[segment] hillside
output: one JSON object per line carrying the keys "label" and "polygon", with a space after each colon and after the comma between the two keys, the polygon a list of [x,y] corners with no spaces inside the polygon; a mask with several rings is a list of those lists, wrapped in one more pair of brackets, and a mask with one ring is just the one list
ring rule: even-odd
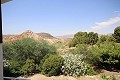
{"label": "hillside", "polygon": [[12,42],[16,40],[20,40],[24,38],[32,38],[37,41],[44,40],[50,44],[55,44],[59,42],[65,43],[70,41],[72,39],[68,38],[57,38],[48,33],[34,33],[33,31],[29,30],[25,31],[23,33],[16,35],[3,35],[3,42]]}
{"label": "hillside", "polygon": [[7,42],[5,41],[10,42],[12,42],[16,40],[19,40],[25,38],[32,38],[36,40],[40,40],[42,38],[40,37],[36,34],[30,30],[28,30],[18,35],[3,35],[3,42]]}
{"label": "hillside", "polygon": [[54,38],[56,37],[53,37],[51,34],[47,33],[43,33],[45,32],[41,33],[36,33],[37,35],[42,37],[43,38],[51,38],[49,39]]}

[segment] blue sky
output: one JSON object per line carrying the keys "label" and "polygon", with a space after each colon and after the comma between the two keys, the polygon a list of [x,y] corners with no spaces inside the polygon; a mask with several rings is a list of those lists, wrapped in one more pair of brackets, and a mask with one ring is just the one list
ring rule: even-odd
{"label": "blue sky", "polygon": [[46,32],[51,34],[55,36],[71,34],[73,34],[79,31],[85,31],[89,32],[91,31],[96,32],[100,34],[103,34],[112,33],[115,27],[120,25],[120,0],[11,0],[13,1],[3,4],[2,3],[2,7],[3,29],[3,34],[19,34],[27,30],[31,30],[34,32]]}

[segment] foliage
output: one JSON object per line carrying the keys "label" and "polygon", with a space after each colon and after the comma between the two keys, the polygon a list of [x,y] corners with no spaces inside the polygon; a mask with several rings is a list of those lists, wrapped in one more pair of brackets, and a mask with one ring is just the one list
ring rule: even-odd
{"label": "foliage", "polygon": [[91,51],[92,56],[93,54],[92,58],[93,56],[92,60],[89,61],[94,61],[92,62],[96,65],[99,65],[100,67],[100,65],[104,68],[109,70],[116,69],[120,69],[118,66],[119,66],[120,62],[120,44],[113,43],[109,42],[110,43],[106,43],[99,45],[101,46],[95,46],[90,49]]}
{"label": "foliage", "polygon": [[111,43],[112,44],[108,43],[110,44],[104,44],[99,47],[100,48],[100,52],[102,55],[101,54],[102,62],[101,61],[102,65],[109,69],[109,68],[112,69],[113,68],[120,69],[118,66],[119,66],[120,62],[120,45],[119,44]]}
{"label": "foliage", "polygon": [[107,41],[110,42],[116,42],[115,38],[112,36],[108,36]]}
{"label": "foliage", "polygon": [[66,75],[76,76],[85,75],[89,74],[90,75],[94,73],[94,72],[90,65],[85,62],[84,60],[84,56],[79,54],[78,54],[67,53],[63,56],[65,61],[64,60],[64,64],[62,68],[62,72]]}
{"label": "foliage", "polygon": [[[6,43],[3,43],[3,59],[4,66],[3,64],[4,70],[4,75],[7,76],[13,75],[17,76],[22,75],[29,75],[35,73],[40,73],[40,72],[49,76],[56,75],[63,73],[66,75],[78,76],[83,75],[90,75],[95,74],[95,70],[94,72],[93,67],[98,67],[98,66],[108,70],[113,70],[115,69],[120,70],[120,43],[120,26],[119,26],[114,30],[114,34],[110,36],[106,35],[103,35],[98,38],[98,34],[93,32],[88,32],[90,33],[84,32],[79,32],[75,34],[73,39],[69,42],[69,47],[75,47],[74,49],[70,49],[64,56],[63,54],[63,59],[61,56],[57,55],[56,56],[57,52],[56,48],[64,47],[65,45],[65,43],[57,42],[59,43],[53,44],[56,46],[49,45],[44,41],[38,42],[32,39],[27,38],[20,40],[15,41],[10,43],[4,42]],[[103,75],[102,78],[104,78],[104,80],[113,80]]]}
{"label": "foliage", "polygon": [[101,80],[115,80],[117,79],[113,76],[115,75],[110,76],[106,76],[105,74],[102,74],[101,78],[103,79]]}
{"label": "foliage", "polygon": [[97,43],[98,39],[98,34],[93,32],[89,32],[88,35],[88,40],[89,38],[88,43],[88,44],[93,45]]}
{"label": "foliage", "polygon": [[107,41],[107,37],[109,36],[106,35],[101,35],[99,39],[99,42],[102,43],[106,42]]}
{"label": "foliage", "polygon": [[21,70],[22,71],[24,75],[28,75],[33,73],[35,69],[36,65],[35,67],[35,63],[34,60],[30,59],[27,59]]}
{"label": "foliage", "polygon": [[115,42],[116,41],[114,37],[113,36],[101,35],[99,39],[98,40],[97,45],[103,44],[107,42]]}
{"label": "foliage", "polygon": [[120,43],[120,26],[116,27],[114,30],[114,34],[113,35],[116,40],[116,42]]}
{"label": "foliage", "polygon": [[57,75],[61,74],[61,68],[63,64],[63,60],[64,60],[61,56],[55,55],[51,55],[46,59],[45,60],[42,66],[42,73],[47,75],[50,76]]}
{"label": "foliage", "polygon": [[[27,38],[24,39],[15,41],[16,42],[8,43],[3,43],[3,56],[6,61],[8,61],[9,65],[10,66],[4,67],[5,71],[6,69],[9,70],[10,73],[13,74],[21,75],[24,74],[28,75],[32,73],[38,72],[39,71],[40,73],[41,69],[39,69],[41,60],[44,59],[42,58],[48,54],[56,54],[56,48],[54,46],[48,45],[45,41],[37,42],[35,40]],[[31,68],[31,65],[35,65],[33,66]]]}
{"label": "foliage", "polygon": [[85,59],[84,60],[89,63],[90,63],[90,61],[92,57],[92,55],[90,53],[89,49],[89,45],[85,44],[80,44],[76,45],[76,48],[74,49],[69,50],[68,52],[74,54],[76,54],[83,55],[83,56]]}
{"label": "foliage", "polygon": [[84,32],[77,32],[74,36],[74,37],[69,44],[69,47],[74,47],[78,44],[88,44],[92,45],[96,44],[96,43],[98,39],[98,34],[93,32],[88,32],[90,33]]}
{"label": "foliage", "polygon": [[70,50],[69,53],[76,54],[84,55],[82,56],[86,59],[83,60],[89,64],[96,66],[98,66],[105,69],[110,70],[116,69],[120,69],[118,66],[119,66],[120,62],[120,44],[117,44],[113,42],[105,41],[107,42],[101,43],[98,47],[97,45],[91,46],[84,44],[78,44],[75,49]]}

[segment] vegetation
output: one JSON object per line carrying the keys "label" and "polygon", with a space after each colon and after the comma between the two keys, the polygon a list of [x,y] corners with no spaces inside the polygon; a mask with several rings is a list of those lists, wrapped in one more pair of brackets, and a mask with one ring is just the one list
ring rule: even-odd
{"label": "vegetation", "polygon": [[42,73],[48,75],[49,76],[58,75],[62,73],[61,69],[63,64],[64,59],[60,56],[56,55],[51,55],[46,59],[45,60],[42,66]]}
{"label": "vegetation", "polygon": [[120,69],[118,66],[119,66],[120,62],[120,45],[115,43],[105,43],[103,44],[102,44],[99,46],[92,47],[91,50],[92,60],[90,61],[93,61],[93,64],[96,65],[100,66],[108,70],[116,69]]}
{"label": "vegetation", "polygon": [[114,33],[113,35],[116,40],[116,42],[120,43],[120,26],[119,26],[115,28]]}
{"label": "vegetation", "polygon": [[69,42],[69,47],[74,47],[78,44],[88,44],[92,45],[96,44],[96,43],[98,40],[98,34],[93,32],[88,32],[90,33],[84,32],[79,32],[75,34],[74,37],[70,43]]}
{"label": "vegetation", "polygon": [[[3,52],[4,74],[5,76],[9,76],[14,75],[14,76],[25,75],[31,75],[35,73],[40,73],[44,74],[48,76],[59,75],[61,74],[75,76],[87,75],[91,75],[96,74],[95,70],[100,68],[108,70],[120,70],[120,41],[120,27],[116,27],[114,31],[114,34],[109,36],[107,35],[103,35],[99,37],[97,33],[92,32],[86,33],[88,32],[79,32],[75,34],[73,39],[69,42],[69,47],[73,47],[75,47],[71,49],[71,48],[65,54],[59,55],[57,53],[57,49],[55,48],[59,48],[65,46],[65,43],[57,42],[54,46],[46,44],[48,43],[44,41],[38,42],[34,40],[29,38],[24,38],[26,39],[19,40],[9,43],[7,42],[3,43]],[[102,76],[103,80],[111,80],[113,79],[108,79],[105,75]]]}
{"label": "vegetation", "polygon": [[63,56],[65,61],[64,60],[64,64],[62,68],[62,72],[66,75],[75,76],[88,75],[89,74],[90,75],[94,73],[95,75],[95,73],[89,64],[88,64],[84,61],[85,59],[83,55],[68,53],[67,53]]}
{"label": "vegetation", "polygon": [[113,36],[101,35],[100,38],[99,38],[97,43],[95,44],[99,45],[107,42],[114,42],[112,43],[116,42],[116,40]]}
{"label": "vegetation", "polygon": [[5,66],[4,67],[5,71],[6,69],[5,74],[7,70],[11,73],[9,74],[18,75],[27,75],[38,72],[41,72],[41,67],[40,63],[44,57],[45,56],[48,54],[56,54],[56,48],[53,46],[48,45],[45,41],[39,42],[34,41],[36,40],[30,39],[26,38],[28,39],[19,40],[12,43],[4,43],[3,46],[3,50],[4,60],[5,62],[3,63],[9,63],[9,65]]}
{"label": "vegetation", "polygon": [[101,76],[102,80],[115,80],[117,79],[113,76],[115,75],[109,76],[107,76],[104,74]]}

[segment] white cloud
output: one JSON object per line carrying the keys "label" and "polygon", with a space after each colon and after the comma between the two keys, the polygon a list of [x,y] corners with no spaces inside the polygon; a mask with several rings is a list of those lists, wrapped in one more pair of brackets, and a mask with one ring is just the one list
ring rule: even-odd
{"label": "white cloud", "polygon": [[119,13],[120,11],[115,11],[112,13]]}
{"label": "white cloud", "polygon": [[96,23],[96,25],[92,27],[91,28],[95,30],[102,29],[103,28],[110,27],[110,26],[119,22],[120,22],[120,17],[113,17],[115,18],[110,18],[109,20],[102,22]]}

